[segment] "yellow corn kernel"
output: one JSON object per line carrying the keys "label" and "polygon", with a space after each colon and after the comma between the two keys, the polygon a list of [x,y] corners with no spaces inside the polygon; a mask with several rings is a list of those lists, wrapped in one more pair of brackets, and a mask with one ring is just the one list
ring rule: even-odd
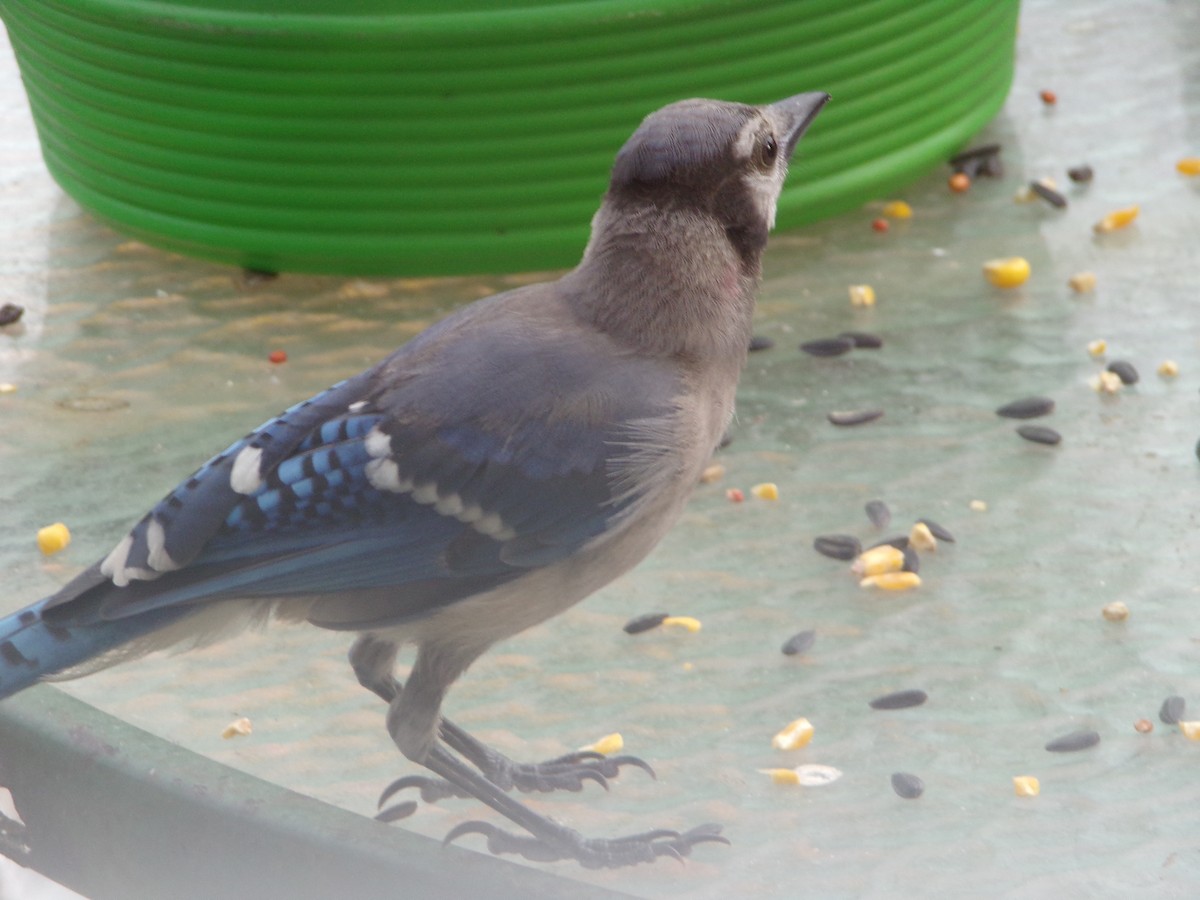
{"label": "yellow corn kernel", "polygon": [[857,576],[864,577],[899,571],[904,566],[904,555],[902,551],[888,543],[867,550],[860,554],[851,566],[852,573]]}
{"label": "yellow corn kernel", "polygon": [[227,739],[242,736],[249,736],[252,732],[252,724],[249,718],[243,717],[235,720],[225,727],[221,734],[222,738]]}
{"label": "yellow corn kernel", "polygon": [[988,508],[987,502],[980,499],[974,499],[969,502],[968,506],[972,511],[979,512],[986,512]]}
{"label": "yellow corn kernel", "polygon": [[1040,792],[1040,783],[1038,778],[1034,776],[1013,776],[1013,783],[1015,792],[1018,797],[1036,797]]}
{"label": "yellow corn kernel", "polygon": [[762,483],[756,485],[751,488],[752,495],[759,499],[766,500],[777,500],[779,496],[778,486],[774,483]]}
{"label": "yellow corn kernel", "polygon": [[1136,219],[1140,210],[1139,206],[1136,205],[1114,211],[1106,215],[1094,225],[1094,231],[1098,233],[1108,233],[1126,227]]}
{"label": "yellow corn kernel", "polygon": [[1107,342],[1103,339],[1097,339],[1087,343],[1087,352],[1093,357],[1101,357],[1107,352]]}
{"label": "yellow corn kernel", "polygon": [[588,745],[579,748],[579,752],[592,752],[599,753],[603,755],[609,755],[620,752],[624,748],[623,736],[619,733],[611,733]]}
{"label": "yellow corn kernel", "polygon": [[1178,724],[1182,733],[1190,740],[1200,741],[1200,721],[1196,720],[1189,721],[1180,721]]}
{"label": "yellow corn kernel", "polygon": [[775,749],[788,750],[797,749],[806,745],[811,741],[814,733],[814,728],[811,722],[806,718],[800,718],[792,722],[772,738],[772,745]]}
{"label": "yellow corn kernel", "polygon": [[16,392],[19,388],[16,384],[9,382],[0,382],[0,394],[4,394]]}
{"label": "yellow corn kernel", "polygon": [[1037,196],[1031,188],[1026,184],[1018,188],[1013,196],[1014,202],[1021,203],[1030,203],[1036,200]]}
{"label": "yellow corn kernel", "polygon": [[1095,391],[1100,393],[1111,394],[1115,394],[1121,390],[1123,383],[1117,374],[1106,370],[1097,374],[1089,382]]}
{"label": "yellow corn kernel", "polygon": [[897,571],[868,576],[860,581],[860,587],[869,588],[877,588],[882,590],[895,591],[905,590],[917,587],[921,584],[921,579],[915,572],[903,571]]}
{"label": "yellow corn kernel", "polygon": [[851,305],[855,307],[874,307],[876,300],[875,292],[872,286],[863,284],[864,285],[849,285],[849,294]]}
{"label": "yellow corn kernel", "polygon": [[726,470],[722,464],[714,463],[706,467],[703,471],[700,477],[700,482],[705,484],[714,483],[724,477]]}
{"label": "yellow corn kernel", "polygon": [[1200,157],[1187,157],[1179,160],[1176,164],[1177,173],[1189,176],[1200,175]]}
{"label": "yellow corn kernel", "polygon": [[1172,378],[1177,376],[1179,372],[1178,364],[1174,360],[1166,359],[1157,367],[1157,374],[1165,378]]}
{"label": "yellow corn kernel", "polygon": [[913,215],[913,211],[910,205],[906,202],[901,200],[887,202],[882,209],[882,214],[886,217],[896,219],[910,219]]}
{"label": "yellow corn kernel", "polygon": [[1085,293],[1090,292],[1095,289],[1097,281],[1096,275],[1091,272],[1085,271],[1074,274],[1068,281],[1068,286],[1077,293]]}
{"label": "yellow corn kernel", "polygon": [[936,551],[938,545],[936,537],[932,533],[926,524],[922,522],[917,522],[912,526],[909,536],[909,542],[911,546],[920,551]]}
{"label": "yellow corn kernel", "polygon": [[771,777],[773,783],[785,785],[796,785],[800,784],[800,776],[794,769],[778,768],[772,768],[770,769],[759,769],[760,772]]}
{"label": "yellow corn kernel", "polygon": [[688,616],[669,616],[660,623],[664,627],[678,627],[692,633],[700,632],[702,625],[698,619]]}
{"label": "yellow corn kernel", "polygon": [[69,545],[71,537],[69,530],[66,525],[60,522],[38,529],[36,541],[40,551],[47,556],[60,552]]}
{"label": "yellow corn kernel", "polygon": [[997,287],[1006,288],[1016,287],[1022,284],[1030,277],[1031,269],[1027,260],[1021,257],[1009,257],[990,260],[983,264],[983,273],[988,282]]}

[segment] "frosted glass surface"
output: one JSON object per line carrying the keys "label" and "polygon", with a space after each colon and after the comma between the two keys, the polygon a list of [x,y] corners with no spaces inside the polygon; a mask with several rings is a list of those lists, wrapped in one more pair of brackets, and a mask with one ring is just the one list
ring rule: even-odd
{"label": "frosted glass surface", "polygon": [[[1023,12],[1016,83],[1005,110],[977,141],[1002,143],[1005,175],[955,196],[938,170],[903,193],[916,215],[881,235],[869,227],[882,203],[772,240],[756,327],[777,346],[750,358],[722,480],[700,488],[681,523],[646,564],[567,614],[495,648],[452,691],[447,709],[459,723],[518,759],[549,758],[615,731],[659,772],[655,782],[635,770],[604,791],[532,799],[534,806],[594,836],[722,821],[733,847],[702,846],[688,862],[577,876],[646,897],[1191,896],[1200,874],[1200,746],[1157,719],[1163,698],[1180,693],[1200,720],[1200,584],[1197,547],[1200,351],[1200,180],[1175,173],[1176,159],[1200,155],[1200,8],[1188,3],[1028,0]],[[15,66],[6,50],[0,63],[0,298],[27,306],[23,327],[0,333],[0,380],[18,388],[0,396],[0,606],[12,609],[46,594],[110,548],[134,519],[205,458],[277,411],[374,361],[458,304],[530,279],[363,281],[291,276],[249,284],[235,271],[146,249],[96,223],[61,195],[42,168]],[[381,704],[355,684],[344,659],[347,638],[309,628],[276,628],[186,655],[150,658],[64,687],[132,723],[230,765],[367,815],[385,783],[412,770],[387,739]],[[958,539],[924,555],[919,589],[895,595],[861,590],[842,564],[811,550],[816,534],[846,531],[868,542],[906,529],[920,515],[942,522]],[[1054,398],[1059,447],[1025,443],[993,408],[1033,393]],[[801,355],[798,343],[852,329],[881,334],[885,347],[828,360]],[[459,820],[490,815],[469,801],[446,801],[398,825],[440,837]],[[776,785],[758,770],[806,763],[836,766],[844,777],[820,789]],[[983,282],[981,262],[1009,254],[1027,257],[1034,273],[1023,287],[1003,292]],[[623,634],[627,618],[658,610],[698,617],[703,630]],[[1052,175],[1070,200],[1066,210],[1012,201],[1019,185]],[[1102,397],[1088,383],[1113,358],[1134,362],[1141,382]],[[36,528],[61,519],[73,529],[71,548],[47,560],[33,546]],[[771,736],[800,715],[815,723],[813,742],[799,751],[773,751]],[[925,706],[888,712],[868,708],[871,697],[907,687],[929,692]],[[1098,731],[1100,745],[1076,754],[1047,754],[1046,741],[1082,727]],[[824,420],[828,410],[883,408],[882,420],[842,430]],[[1142,213],[1128,230],[1096,237],[1092,222],[1133,203]],[[898,798],[888,780],[897,770],[920,775],[927,789],[916,801]],[[877,497],[890,505],[894,523],[882,533],[868,522],[862,504]],[[806,654],[785,658],[780,645],[802,628],[817,631]],[[846,286],[873,284],[877,306],[853,310]],[[221,729],[239,715],[253,720],[253,735],[224,741]],[[1076,295],[1066,281],[1082,269],[1097,274],[1096,291]],[[1090,186],[1071,186],[1065,168],[1087,162],[1096,173]],[[1016,798],[1011,778],[1037,775],[1041,796]],[[1126,622],[1106,622],[1100,608],[1119,599],[1131,610]],[[755,500],[748,490],[762,481],[779,485],[778,501]],[[1181,369],[1173,380],[1154,371],[1168,357]],[[1097,361],[1085,347],[1106,338],[1108,355]],[[1059,103],[1043,106],[1038,90],[1054,89]]]}

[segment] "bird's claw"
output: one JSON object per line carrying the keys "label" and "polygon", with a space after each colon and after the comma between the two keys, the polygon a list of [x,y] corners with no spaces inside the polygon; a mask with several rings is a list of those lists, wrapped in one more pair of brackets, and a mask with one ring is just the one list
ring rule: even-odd
{"label": "bird's claw", "polygon": [[446,835],[442,844],[447,845],[465,835],[473,833],[485,836],[488,850],[495,855],[516,854],[533,861],[544,862],[573,859],[588,868],[617,868],[655,860],[665,855],[681,861],[690,854],[692,848],[701,843],[730,843],[720,832],[722,826],[712,823],[701,825],[682,833],[666,828],[613,839],[587,839],[567,828],[550,838],[513,834],[483,821],[468,821],[458,825]]}
{"label": "bird's claw", "polygon": [[388,785],[381,794],[376,807],[381,809],[385,803],[398,792],[409,787],[414,787],[419,789],[421,799],[428,803],[432,803],[450,797],[466,797],[470,795],[443,779],[417,775],[400,777]]}

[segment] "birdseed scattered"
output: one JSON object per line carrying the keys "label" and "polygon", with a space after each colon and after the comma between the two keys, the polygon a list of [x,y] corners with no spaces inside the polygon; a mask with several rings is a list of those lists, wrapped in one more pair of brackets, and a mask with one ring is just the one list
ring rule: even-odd
{"label": "birdseed scattered", "polygon": [[975,512],[986,512],[988,509],[988,505],[986,501],[979,499],[972,499],[968,504],[969,509]]}
{"label": "birdseed scattered", "polygon": [[636,635],[653,629],[658,627],[669,617],[669,613],[649,613],[632,618],[623,626],[623,630],[630,635]]}
{"label": "birdseed scattered", "polygon": [[1056,753],[1081,751],[1097,745],[1100,741],[1100,735],[1092,730],[1081,730],[1061,736],[1045,744],[1045,750]]}
{"label": "birdseed scattered", "polygon": [[714,483],[724,477],[726,470],[724,465],[717,463],[713,463],[706,467],[701,474],[700,478],[700,482],[705,484]]}
{"label": "birdseed scattered", "polygon": [[1103,339],[1097,339],[1087,343],[1087,352],[1093,357],[1099,357],[1104,355],[1107,350],[1107,342]]}
{"label": "birdseed scattered", "polygon": [[611,733],[604,736],[592,743],[578,748],[578,752],[592,752],[601,754],[607,756],[620,752],[624,747],[623,736],[619,733]]}
{"label": "birdseed scattered", "polygon": [[1046,426],[1026,425],[1016,428],[1017,433],[1026,440],[1031,442],[1048,445],[1058,445],[1062,439],[1060,434],[1055,430]]}
{"label": "birdseed scattered", "polygon": [[1116,622],[1125,621],[1129,616],[1129,608],[1123,601],[1114,601],[1105,605],[1101,610],[1103,618],[1111,622]]}
{"label": "birdseed scattered", "polygon": [[222,738],[229,739],[250,735],[253,730],[251,720],[246,717],[241,717],[229,723],[223,730],[221,734]]}
{"label": "birdseed scattered", "polygon": [[830,357],[843,355],[854,348],[854,342],[847,338],[826,338],[806,342],[801,344],[799,349],[808,354],[819,357]]}
{"label": "birdseed scattered", "polygon": [[867,516],[873,525],[880,529],[886,528],[891,521],[891,513],[886,503],[881,500],[876,499],[866,503],[864,508]]}
{"label": "birdseed scattered", "polygon": [[1114,211],[1107,214],[1093,226],[1094,231],[1099,234],[1107,233],[1127,227],[1138,217],[1140,206],[1135,205]]}
{"label": "birdseed scattered", "polygon": [[782,653],[789,656],[802,654],[811,648],[815,641],[816,632],[810,629],[799,632],[788,639],[782,646]]}
{"label": "birdseed scattered", "polygon": [[1178,725],[1184,736],[1190,740],[1196,741],[1200,741],[1200,721],[1180,721]]}
{"label": "birdseed scattered", "polygon": [[779,491],[776,484],[767,482],[754,485],[751,489],[751,494],[758,499],[771,501],[779,499]]}
{"label": "birdseed scattered", "polygon": [[1068,204],[1066,197],[1042,180],[1037,180],[1030,182],[1029,187],[1034,194],[1057,208],[1065,208]]}
{"label": "birdseed scattered", "polygon": [[882,209],[882,215],[895,219],[910,219],[913,215],[913,211],[911,207],[907,202],[900,200],[887,202]]}
{"label": "birdseed scattered", "polygon": [[931,519],[923,517],[917,520],[917,522],[925,525],[929,530],[938,540],[950,543],[956,543],[955,539],[952,533],[943,526]]}
{"label": "birdseed scattered", "polygon": [[860,555],[862,548],[860,540],[852,535],[838,534],[821,535],[814,539],[813,545],[817,552],[828,557],[841,560],[850,560]]}
{"label": "birdseed scattered", "polygon": [[1179,160],[1176,164],[1176,169],[1178,173],[1188,176],[1200,175],[1200,157],[1188,157]]}
{"label": "birdseed scattered", "polygon": [[1022,257],[1009,257],[990,260],[983,264],[983,273],[986,280],[995,287],[1008,288],[1016,287],[1026,282],[1031,275],[1031,268],[1027,260]]}
{"label": "birdseed scattered", "polygon": [[919,551],[925,551],[934,552],[937,548],[937,540],[926,524],[918,522],[912,526],[909,535],[909,547]]}
{"label": "birdseed scattered", "polygon": [[730,488],[726,490],[726,497],[730,502],[737,503],[743,502],[745,498],[744,492],[738,488]]}
{"label": "birdseed scattered", "polygon": [[1181,721],[1186,711],[1186,700],[1181,696],[1174,695],[1167,697],[1163,702],[1158,713],[1160,721],[1166,724],[1176,724]]}
{"label": "birdseed scattered", "polygon": [[890,544],[885,544],[867,550],[858,556],[851,568],[853,574],[860,577],[871,576],[901,571],[904,563],[904,555],[903,550]]}
{"label": "birdseed scattered", "polygon": [[1119,392],[1124,384],[1120,376],[1116,373],[1106,370],[1099,373],[1089,381],[1092,388],[1099,393],[1108,394],[1115,394]]}
{"label": "birdseed scattered", "polygon": [[906,546],[902,551],[904,555],[904,562],[901,571],[905,572],[918,573],[920,569],[920,557],[916,550],[911,546]]}
{"label": "birdseed scattered", "polygon": [[811,741],[815,730],[811,722],[806,718],[800,718],[790,723],[772,738],[772,746],[776,749],[787,750],[797,749],[806,745]]}
{"label": "birdseed scattered", "polygon": [[1160,363],[1156,370],[1158,375],[1165,378],[1175,378],[1179,373],[1179,366],[1174,360],[1166,359]]}
{"label": "birdseed scattered", "polygon": [[753,335],[749,343],[748,350],[751,352],[757,352],[772,349],[775,345],[774,340],[768,337],[759,335]]}
{"label": "birdseed scattered", "polygon": [[898,772],[891,775],[891,782],[893,789],[898,796],[905,799],[917,799],[923,794],[925,787],[923,780],[914,774],[902,772]]}
{"label": "birdseed scattered", "polygon": [[1131,362],[1123,360],[1114,360],[1108,364],[1107,371],[1118,376],[1123,384],[1128,385],[1132,385],[1138,382],[1140,377],[1138,372]]}
{"label": "birdseed scattered", "polygon": [[7,302],[0,306],[0,327],[8,326],[17,322],[25,312],[25,308],[19,305]]}
{"label": "birdseed scattered", "polygon": [[850,285],[848,289],[851,305],[855,307],[873,307],[876,302],[876,293],[871,285],[862,284],[860,285]]}
{"label": "birdseed scattered", "polygon": [[875,588],[887,591],[901,591],[918,587],[921,583],[920,575],[911,571],[896,571],[867,576],[859,581],[860,587],[867,588]]}
{"label": "birdseed scattered", "polygon": [[1073,182],[1080,183],[1088,183],[1092,181],[1094,177],[1092,166],[1085,164],[1073,167],[1067,169],[1067,175]]}
{"label": "birdseed scattered", "polygon": [[880,418],[885,414],[883,410],[874,409],[872,410],[860,410],[832,411],[827,414],[827,420],[835,426],[848,427],[864,424]]}
{"label": "birdseed scattered", "polygon": [[1037,396],[1032,396],[1019,399],[1003,405],[995,410],[996,415],[1006,418],[1021,419],[1027,419],[1039,417],[1051,413],[1055,408],[1055,402],[1052,398]]}
{"label": "birdseed scattered", "polygon": [[38,547],[42,554],[48,556],[55,554],[63,550],[69,545],[71,538],[70,531],[65,524],[58,522],[38,530],[36,538]]}
{"label": "birdseed scattered", "polygon": [[689,616],[667,616],[662,620],[661,625],[665,628],[678,628],[693,633],[699,632],[702,628],[702,623],[696,618]]}
{"label": "birdseed scattered", "polygon": [[836,338],[843,339],[849,339],[853,344],[854,348],[859,349],[880,349],[883,345],[883,339],[879,336],[871,333],[860,331],[847,331],[839,334]]}
{"label": "birdseed scattered", "polygon": [[1151,733],[1153,731],[1154,725],[1149,719],[1141,718],[1134,723],[1134,728],[1138,733],[1145,734]]}
{"label": "birdseed scattered", "polygon": [[1068,280],[1068,284],[1071,289],[1078,293],[1088,293],[1095,289],[1097,282],[1097,278],[1095,274],[1089,271],[1084,271],[1075,274]]}
{"label": "birdseed scattered", "polygon": [[869,701],[869,707],[878,710],[893,710],[909,708],[924,704],[929,697],[925,691],[917,689],[906,689],[881,696]]}
{"label": "birdseed scattered", "polygon": [[1038,777],[1025,775],[1027,776],[1014,776],[1013,780],[1014,790],[1017,797],[1036,797],[1040,792],[1040,783]]}
{"label": "birdseed scattered", "polygon": [[268,359],[272,364],[281,364],[286,362],[288,358],[286,351],[282,350],[275,350],[270,352]]}

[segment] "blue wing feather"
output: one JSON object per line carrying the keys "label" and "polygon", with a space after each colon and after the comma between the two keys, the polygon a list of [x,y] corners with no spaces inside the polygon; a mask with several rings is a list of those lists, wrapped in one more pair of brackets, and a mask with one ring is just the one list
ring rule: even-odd
{"label": "blue wing feather", "polygon": [[[81,614],[108,621],[178,605],[238,598],[338,597],[315,611],[313,621],[331,628],[359,628],[408,620],[565,558],[607,527],[638,495],[615,489],[614,463],[628,451],[629,423],[672,414],[675,383],[657,363],[618,357],[593,335],[581,345],[551,349],[536,335],[511,334],[501,347],[489,331],[456,336],[445,322],[374,368],[286,411],[213,458],[151,510],[130,532],[124,554],[114,551],[129,583],[88,582],[51,600],[51,606],[74,601]],[[428,490],[419,500],[411,490],[381,490],[371,478],[372,434],[388,436],[388,460],[406,482]],[[235,491],[234,467],[249,449],[258,455],[257,480]],[[598,393],[597,368],[607,371]],[[480,516],[500,521],[484,529]]]}

